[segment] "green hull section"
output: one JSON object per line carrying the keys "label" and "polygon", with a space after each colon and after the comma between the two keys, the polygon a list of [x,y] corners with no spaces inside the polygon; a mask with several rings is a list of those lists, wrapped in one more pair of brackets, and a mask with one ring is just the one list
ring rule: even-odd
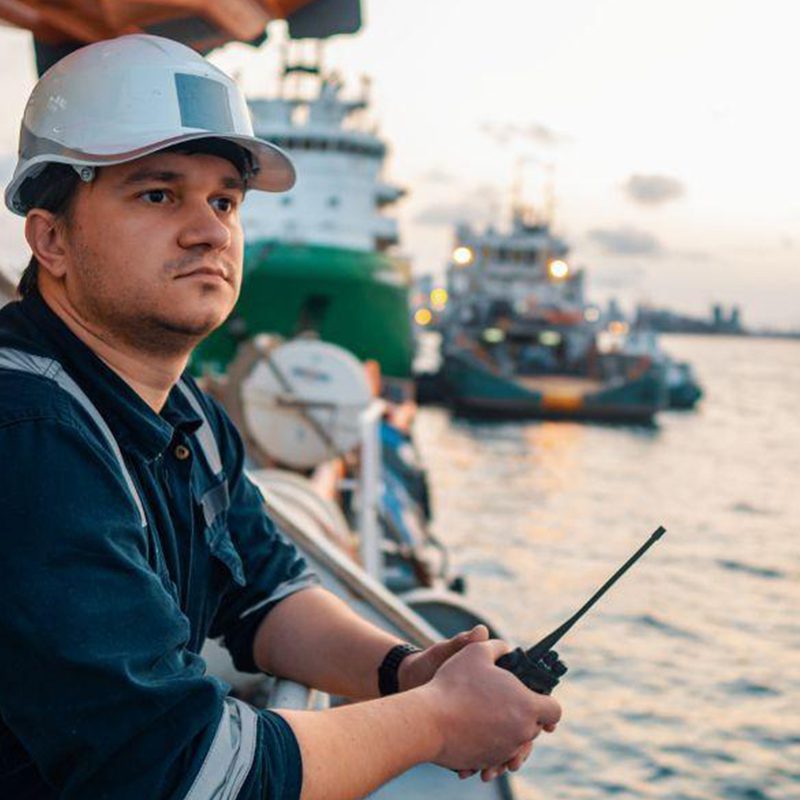
{"label": "green hull section", "polygon": [[374,359],[380,363],[383,374],[404,379],[409,376],[414,351],[408,301],[408,278],[401,263],[383,254],[324,247],[262,241],[246,246],[243,288],[240,299],[229,320],[197,348],[191,363],[196,374],[207,371],[224,372],[240,341],[260,333],[275,333],[288,338],[313,329],[322,340],[342,346],[363,360]]}

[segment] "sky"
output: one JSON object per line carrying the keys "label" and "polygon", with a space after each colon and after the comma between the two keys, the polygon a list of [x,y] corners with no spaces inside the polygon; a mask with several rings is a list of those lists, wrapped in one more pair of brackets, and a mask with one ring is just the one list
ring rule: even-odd
{"label": "sky", "polygon": [[[713,302],[740,305],[746,325],[800,329],[800,109],[795,84],[800,71],[800,49],[796,44],[800,7],[790,0],[669,0],[562,0],[558,3],[521,0],[364,0],[364,29],[356,36],[336,37],[325,46],[324,59],[357,91],[362,74],[371,77],[372,114],[391,149],[386,176],[409,191],[397,208],[403,247],[418,273],[442,273],[452,246],[453,225],[460,220],[507,227],[513,182],[520,178],[525,200],[541,207],[549,179],[555,196],[554,227],[571,246],[571,261],[587,270],[589,298],[602,302],[614,295],[628,306],[640,301],[705,315]],[[0,176],[5,180],[13,167],[19,119],[35,79],[28,33],[0,28]],[[212,56],[217,65],[237,74],[248,94],[267,94],[274,84],[280,25],[262,51],[234,44]],[[27,258],[20,222],[4,209],[0,213],[0,266],[13,273]]]}

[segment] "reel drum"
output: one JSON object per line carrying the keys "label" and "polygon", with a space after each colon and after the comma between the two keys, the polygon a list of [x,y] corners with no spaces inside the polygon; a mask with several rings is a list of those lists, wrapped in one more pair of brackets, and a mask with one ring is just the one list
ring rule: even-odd
{"label": "reel drum", "polygon": [[241,383],[240,392],[242,414],[248,433],[260,448],[274,460],[292,469],[308,469],[351,450],[358,445],[360,438],[360,417],[372,401],[372,394],[363,365],[355,356],[338,346],[316,340],[298,339],[270,348],[260,348],[262,354]]}

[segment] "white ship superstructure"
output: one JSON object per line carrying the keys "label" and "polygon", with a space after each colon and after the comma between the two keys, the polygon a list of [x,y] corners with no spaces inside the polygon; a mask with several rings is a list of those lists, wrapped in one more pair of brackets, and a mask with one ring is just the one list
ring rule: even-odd
{"label": "white ship superstructure", "polygon": [[[298,177],[295,187],[286,194],[251,193],[243,208],[243,220],[249,241],[272,240],[301,244],[313,244],[367,252],[384,251],[398,243],[397,221],[384,215],[385,210],[404,195],[404,190],[383,180],[381,175],[387,147],[364,117],[368,104],[366,87],[358,99],[343,99],[341,82],[334,76],[322,76],[317,67],[287,67],[280,97],[266,99],[251,99],[249,103],[256,133],[286,150],[296,164]],[[310,84],[314,90],[307,96],[301,94]]]}
{"label": "white ship superstructure", "polygon": [[517,210],[513,215],[511,231],[501,232],[491,227],[481,232],[465,224],[458,226],[454,250],[447,271],[448,294],[456,308],[470,308],[483,317],[499,304],[506,304],[515,316],[533,318],[555,314],[582,316],[584,309],[584,271],[573,268],[567,261],[568,248],[564,241],[553,234],[548,224],[543,222],[527,222],[524,212]]}

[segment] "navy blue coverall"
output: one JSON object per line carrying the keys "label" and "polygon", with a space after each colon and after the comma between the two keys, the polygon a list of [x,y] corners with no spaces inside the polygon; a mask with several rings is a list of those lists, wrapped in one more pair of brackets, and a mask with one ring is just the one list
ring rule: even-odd
{"label": "navy blue coverall", "polygon": [[141,499],[146,525],[110,447],[87,411],[47,376],[0,370],[0,797],[137,800],[232,798],[239,800],[299,798],[302,767],[297,741],[284,719],[228,697],[228,686],[207,674],[199,653],[206,637],[222,637],[239,670],[257,672],[252,651],[255,632],[266,614],[283,598],[316,582],[303,559],[264,514],[261,494],[244,473],[243,442],[222,409],[187,377],[186,381],[214,432],[223,472],[215,475],[200,452],[196,432],[203,419],[176,387],[158,415],[64,325],[36,293],[0,310],[0,347],[58,361],[99,412],[112,433]]}

